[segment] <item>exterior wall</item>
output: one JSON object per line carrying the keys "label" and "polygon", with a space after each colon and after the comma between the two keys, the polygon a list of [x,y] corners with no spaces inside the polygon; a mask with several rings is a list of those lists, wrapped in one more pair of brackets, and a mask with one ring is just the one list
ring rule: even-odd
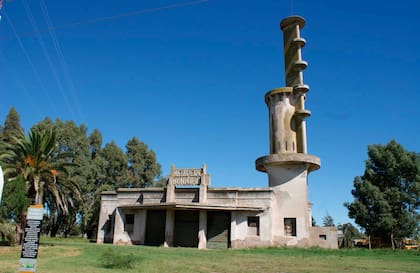
{"label": "exterior wall", "polygon": [[185,203],[195,203],[199,202],[199,188],[176,188],[175,191],[175,200],[176,202]]}
{"label": "exterior wall", "polygon": [[110,242],[128,244],[144,244],[145,215],[145,211],[137,210],[130,212],[136,216],[135,217],[133,230],[133,234],[124,233],[124,216],[127,211],[120,211],[116,209],[121,206],[127,205],[160,203],[164,201],[165,196],[165,192],[163,188],[146,188],[144,189],[119,189],[116,191],[103,192],[101,196],[101,205],[98,226],[97,243],[101,243]]}
{"label": "exterior wall", "polygon": [[129,233],[124,231],[125,214],[122,209],[118,208],[117,207],[115,215],[114,234],[114,238],[113,243],[116,244],[131,244],[131,241]]}
{"label": "exterior wall", "polygon": [[[277,185],[273,187],[273,200],[271,208],[272,232],[273,245],[298,246],[308,246],[307,240],[310,238],[309,227],[311,226],[311,222],[309,219],[309,207],[307,195],[307,171],[305,165],[283,165],[281,166],[268,166],[267,171],[269,175],[270,184]],[[288,236],[285,231],[285,218],[289,218],[296,219],[296,236]]]}
{"label": "exterior wall", "polygon": [[[317,246],[329,248],[337,248],[337,234],[335,228],[319,228],[311,227],[310,205],[307,201],[307,172],[305,168],[299,168],[295,166],[282,166],[288,170],[279,172],[282,176],[278,177],[278,169],[268,173],[278,181],[289,179],[288,183],[281,183],[271,188],[208,188],[206,205],[216,205],[244,207],[259,207],[263,208],[261,212],[237,210],[231,211],[230,236],[230,244],[232,248],[279,246],[293,246],[306,247]],[[136,204],[141,205],[165,203],[165,189],[161,188],[157,189],[120,189],[115,192],[103,192],[101,202],[101,207],[97,243],[112,242],[116,244],[145,244],[147,209],[135,208]],[[182,188],[175,190],[177,203],[197,203],[198,188]],[[198,248],[206,248],[207,242],[206,234],[207,226],[206,210],[200,210],[199,231],[197,235],[199,239]],[[166,235],[165,246],[171,246],[173,241],[173,217],[166,217]],[[296,218],[296,236],[287,236],[285,232],[284,218]],[[252,235],[248,226],[248,217],[259,217],[259,235]],[[124,231],[125,214],[134,214],[134,223],[131,231]],[[111,232],[106,233],[106,227],[111,227]],[[174,214],[175,210],[167,210],[167,213]],[[109,223],[113,218],[113,223]],[[120,206],[129,206],[125,208]]]}
{"label": "exterior wall", "polygon": [[101,197],[101,201],[100,214],[98,224],[97,243],[103,243],[108,241],[112,242],[113,234],[113,215],[117,206],[118,202],[118,198],[116,192],[104,192]]}
{"label": "exterior wall", "polygon": [[[231,247],[234,248],[261,247],[267,247],[272,245],[271,240],[271,221],[270,216],[268,211],[261,213],[237,211],[233,211],[231,214]],[[259,235],[250,234],[250,229],[248,225],[248,217],[252,217],[255,216],[259,217]]]}
{"label": "exterior wall", "polygon": [[135,213],[133,232],[131,239],[132,243],[138,245],[143,245],[145,241],[146,223],[146,210],[136,210]]}
{"label": "exterior wall", "polygon": [[318,247],[334,249],[338,249],[337,229],[334,227],[311,227],[309,230],[311,235],[310,237],[309,246],[318,246]]}
{"label": "exterior wall", "polygon": [[207,194],[207,204],[212,205],[238,206],[243,206],[268,207],[270,206],[272,190],[269,188],[209,188]]}

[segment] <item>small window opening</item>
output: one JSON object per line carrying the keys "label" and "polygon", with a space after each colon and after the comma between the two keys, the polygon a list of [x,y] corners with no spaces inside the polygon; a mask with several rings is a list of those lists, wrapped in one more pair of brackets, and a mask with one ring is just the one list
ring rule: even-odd
{"label": "small window opening", "polygon": [[296,229],[296,218],[284,218],[284,225],[285,235],[288,236],[297,236]]}
{"label": "small window opening", "polygon": [[327,240],[327,235],[323,234],[321,234],[320,233],[319,238],[323,240]]}
{"label": "small window opening", "polygon": [[125,216],[124,231],[127,232],[131,232],[133,231],[134,223],[134,214],[126,214]]}
{"label": "small window opening", "polygon": [[255,216],[249,216],[247,220],[248,226],[248,235],[254,235],[259,236],[260,234],[260,228],[259,217]]}

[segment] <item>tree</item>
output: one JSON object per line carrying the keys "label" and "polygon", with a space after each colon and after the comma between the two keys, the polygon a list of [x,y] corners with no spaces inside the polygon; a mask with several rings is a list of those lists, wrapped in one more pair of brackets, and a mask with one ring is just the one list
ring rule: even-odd
{"label": "tree", "polygon": [[101,150],[102,144],[102,136],[99,130],[98,129],[94,129],[94,131],[90,134],[89,138],[89,142],[90,146],[91,154],[92,159],[94,159]]}
{"label": "tree", "polygon": [[332,216],[327,213],[328,214],[324,217],[323,218],[323,226],[326,227],[333,227],[335,226],[334,221]]}
{"label": "tree", "polygon": [[363,228],[367,235],[378,239],[386,243],[390,243],[394,249],[396,240],[411,236],[415,231],[419,224],[420,192],[420,169],[416,153],[407,151],[399,144],[393,140],[386,145],[368,145],[368,159],[365,165],[365,171],[362,177],[357,176],[354,180],[354,188],[351,193],[355,198],[353,202],[343,204],[349,209],[349,217],[355,219],[355,222]]}
{"label": "tree", "polygon": [[127,173],[128,161],[126,156],[122,150],[117,145],[114,141],[106,144],[104,148],[102,149],[101,156],[104,160],[105,166],[104,165],[105,175],[103,184],[112,185],[116,187],[125,187],[127,183],[126,181]]}
{"label": "tree", "polygon": [[13,233],[17,233],[12,243],[16,243],[20,244],[23,238],[23,234],[26,214],[26,211],[30,203],[30,199],[26,196],[26,183],[22,176],[18,176],[15,180],[11,181],[7,179],[5,179],[4,189],[3,193],[3,197],[0,206],[0,219],[4,219],[3,227],[8,227],[10,232],[10,227],[13,226]]}
{"label": "tree", "polygon": [[[57,144],[55,148],[56,153],[68,153],[72,155],[71,161],[76,164],[67,167],[68,176],[64,176],[60,178],[64,185],[72,185],[77,187],[77,192],[84,192],[83,196],[80,196],[72,194],[73,190],[62,186],[61,191],[68,197],[63,199],[67,204],[67,210],[63,211],[54,201],[53,196],[46,196],[45,201],[49,209],[47,217],[44,221],[46,223],[44,227],[51,237],[56,236],[57,232],[62,231],[66,234],[72,229],[72,225],[76,225],[76,218],[82,218],[82,213],[81,209],[84,205],[84,196],[89,194],[88,189],[89,182],[88,178],[90,170],[91,156],[90,151],[89,140],[87,136],[87,128],[83,124],[79,126],[72,121],[62,121],[58,118],[54,123],[50,118],[46,118],[31,128],[36,131],[49,130],[53,130],[57,136]],[[66,162],[67,158],[61,158],[57,160],[62,163]]]}
{"label": "tree", "polygon": [[127,187],[143,187],[152,186],[156,177],[159,177],[161,173],[161,168],[160,164],[156,162],[156,156],[153,150],[149,150],[147,145],[139,140],[135,137],[131,138],[126,145],[127,152],[126,153],[128,161],[128,183]]}
{"label": "tree", "polygon": [[6,219],[11,222],[18,223],[20,222],[22,218],[24,213],[30,204],[30,201],[26,194],[26,185],[25,181],[22,176],[18,176],[14,181],[10,181],[6,179],[4,184],[3,197],[0,206],[0,219]]}
{"label": "tree", "polygon": [[3,152],[0,156],[0,160],[3,164],[5,175],[10,175],[10,178],[16,178],[21,175],[27,183],[28,195],[34,200],[36,204],[43,203],[44,192],[52,195],[58,205],[65,210],[65,203],[61,194],[60,185],[57,181],[58,176],[67,172],[65,166],[73,165],[69,162],[60,162],[59,158],[69,158],[69,154],[55,152],[56,136],[53,131],[45,131],[39,132],[31,130],[27,136],[22,134],[12,139],[15,144],[3,143]]}
{"label": "tree", "polygon": [[345,248],[349,248],[353,247],[353,245],[352,241],[355,239],[359,239],[364,237],[362,233],[353,225],[350,223],[346,223],[344,224],[336,226],[338,230],[342,231],[343,235],[343,239],[340,243],[339,247]]}
{"label": "tree", "polygon": [[7,117],[6,115],[4,130],[4,140],[9,143],[13,143],[13,138],[20,135],[23,131],[23,130],[20,124],[20,118],[18,112],[12,107],[9,111]]}

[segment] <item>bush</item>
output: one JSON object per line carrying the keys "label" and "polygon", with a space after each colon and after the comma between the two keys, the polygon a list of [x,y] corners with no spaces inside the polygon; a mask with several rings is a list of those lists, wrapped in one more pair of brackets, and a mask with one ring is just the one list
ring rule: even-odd
{"label": "bush", "polygon": [[7,222],[2,222],[4,223],[0,223],[0,241],[4,241],[2,243],[2,245],[15,245],[16,235],[15,225],[11,223]]}
{"label": "bush", "polygon": [[105,250],[102,254],[102,265],[104,268],[123,269],[130,269],[134,268],[135,262],[136,261],[134,255],[130,254],[125,255],[116,252],[112,249],[110,248]]}

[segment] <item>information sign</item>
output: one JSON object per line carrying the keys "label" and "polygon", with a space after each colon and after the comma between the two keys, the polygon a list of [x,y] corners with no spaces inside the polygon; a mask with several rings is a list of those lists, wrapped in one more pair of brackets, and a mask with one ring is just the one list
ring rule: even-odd
{"label": "information sign", "polygon": [[38,254],[40,233],[42,224],[43,214],[44,211],[42,205],[34,205],[29,207],[27,215],[26,226],[25,225],[24,237],[19,265],[19,273],[23,273],[36,272],[36,259]]}

